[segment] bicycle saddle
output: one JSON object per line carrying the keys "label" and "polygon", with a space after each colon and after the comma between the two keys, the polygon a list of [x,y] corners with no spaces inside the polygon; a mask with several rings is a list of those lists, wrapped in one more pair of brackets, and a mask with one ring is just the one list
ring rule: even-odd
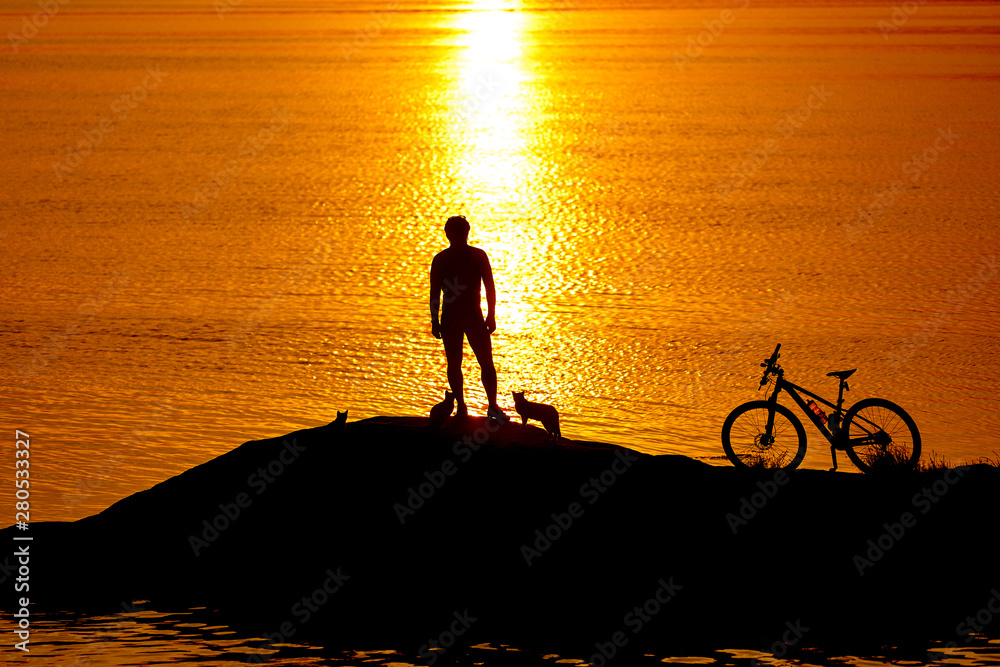
{"label": "bicycle saddle", "polygon": [[845,380],[855,373],[857,369],[834,372],[827,373],[827,376],[831,377],[835,377],[842,380]]}

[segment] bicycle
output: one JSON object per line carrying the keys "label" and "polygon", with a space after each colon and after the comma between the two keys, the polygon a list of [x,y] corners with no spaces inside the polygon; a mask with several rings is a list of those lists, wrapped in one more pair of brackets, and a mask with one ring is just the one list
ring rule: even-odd
{"label": "bicycle", "polygon": [[[886,469],[913,469],[919,460],[921,441],[915,422],[903,409],[888,400],[877,398],[862,399],[844,411],[844,393],[850,390],[847,381],[857,369],[827,373],[839,380],[839,392],[836,404],[784,378],[784,370],[777,364],[781,343],[761,365],[765,369],[757,390],[765,386],[771,376],[775,377],[774,390],[769,398],[749,402],[735,408],[725,420],[722,431],[723,447],[728,458],[736,467],[745,469],[766,468],[795,469],[803,460],[807,447],[805,430],[802,423],[789,408],[777,402],[780,392],[786,392],[830,443],[833,462],[832,471],[837,469],[837,450],[844,451],[854,464],[866,473]],[[833,409],[828,418],[816,401]],[[814,399],[807,402],[801,393]]]}

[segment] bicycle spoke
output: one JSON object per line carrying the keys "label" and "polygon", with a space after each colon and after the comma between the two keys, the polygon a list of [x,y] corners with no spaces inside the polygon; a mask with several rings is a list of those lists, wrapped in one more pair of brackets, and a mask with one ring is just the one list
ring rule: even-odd
{"label": "bicycle spoke", "polygon": [[[727,433],[729,449],[733,456],[748,467],[759,468],[785,467],[794,462],[796,466],[801,457],[797,456],[800,447],[799,434],[787,414],[769,407],[761,406],[748,409],[738,414],[730,421]],[[770,420],[771,428],[767,428]]]}
{"label": "bicycle spoke", "polygon": [[911,467],[919,457],[919,436],[912,421],[900,407],[882,399],[865,399],[853,408],[848,433],[848,438],[851,445],[849,452],[856,464],[864,470],[905,467]]}

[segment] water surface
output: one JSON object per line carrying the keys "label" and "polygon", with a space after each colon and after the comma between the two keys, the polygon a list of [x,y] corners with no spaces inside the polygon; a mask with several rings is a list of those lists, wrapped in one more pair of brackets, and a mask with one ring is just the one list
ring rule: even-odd
{"label": "water surface", "polygon": [[[995,422],[998,360],[996,187],[999,11],[991,4],[927,3],[886,39],[877,26],[892,15],[888,5],[831,4],[805,7],[750,3],[661,6],[604,0],[563,3],[298,3],[245,1],[220,15],[207,3],[162,0],[139,7],[101,0],[72,0],[27,43],[0,56],[5,134],[2,310],[6,427],[32,435],[33,519],[77,519],[245,442],[327,422],[347,408],[352,418],[425,412],[446,390],[443,351],[428,330],[427,281],[430,258],[445,245],[443,221],[460,212],[473,222],[471,242],[489,252],[500,289],[495,347],[505,407],[513,390],[558,407],[568,437],[619,442],[647,452],[719,457],[721,424],[733,406],[756,398],[758,363],[780,341],[788,378],[831,395],[836,388],[825,372],[857,367],[850,398],[888,397],[915,416],[926,450],[959,463],[1000,449]],[[464,369],[474,411],[486,406],[471,353]],[[813,431],[805,467],[829,467],[828,450]],[[24,2],[0,15],[11,31],[34,6]]]}

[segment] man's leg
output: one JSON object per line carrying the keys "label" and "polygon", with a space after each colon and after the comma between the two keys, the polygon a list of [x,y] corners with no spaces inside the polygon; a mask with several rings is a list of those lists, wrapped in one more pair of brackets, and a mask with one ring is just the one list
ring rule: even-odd
{"label": "man's leg", "polygon": [[442,328],[442,340],[444,344],[447,363],[447,377],[451,390],[459,404],[464,404],[464,383],[462,369],[463,347],[465,335],[461,328]]}
{"label": "man's leg", "polygon": [[493,361],[491,335],[486,331],[485,324],[482,329],[474,327],[467,332],[470,345],[481,368],[481,378],[490,406],[499,410],[497,403],[497,393],[498,385],[496,369]]}

